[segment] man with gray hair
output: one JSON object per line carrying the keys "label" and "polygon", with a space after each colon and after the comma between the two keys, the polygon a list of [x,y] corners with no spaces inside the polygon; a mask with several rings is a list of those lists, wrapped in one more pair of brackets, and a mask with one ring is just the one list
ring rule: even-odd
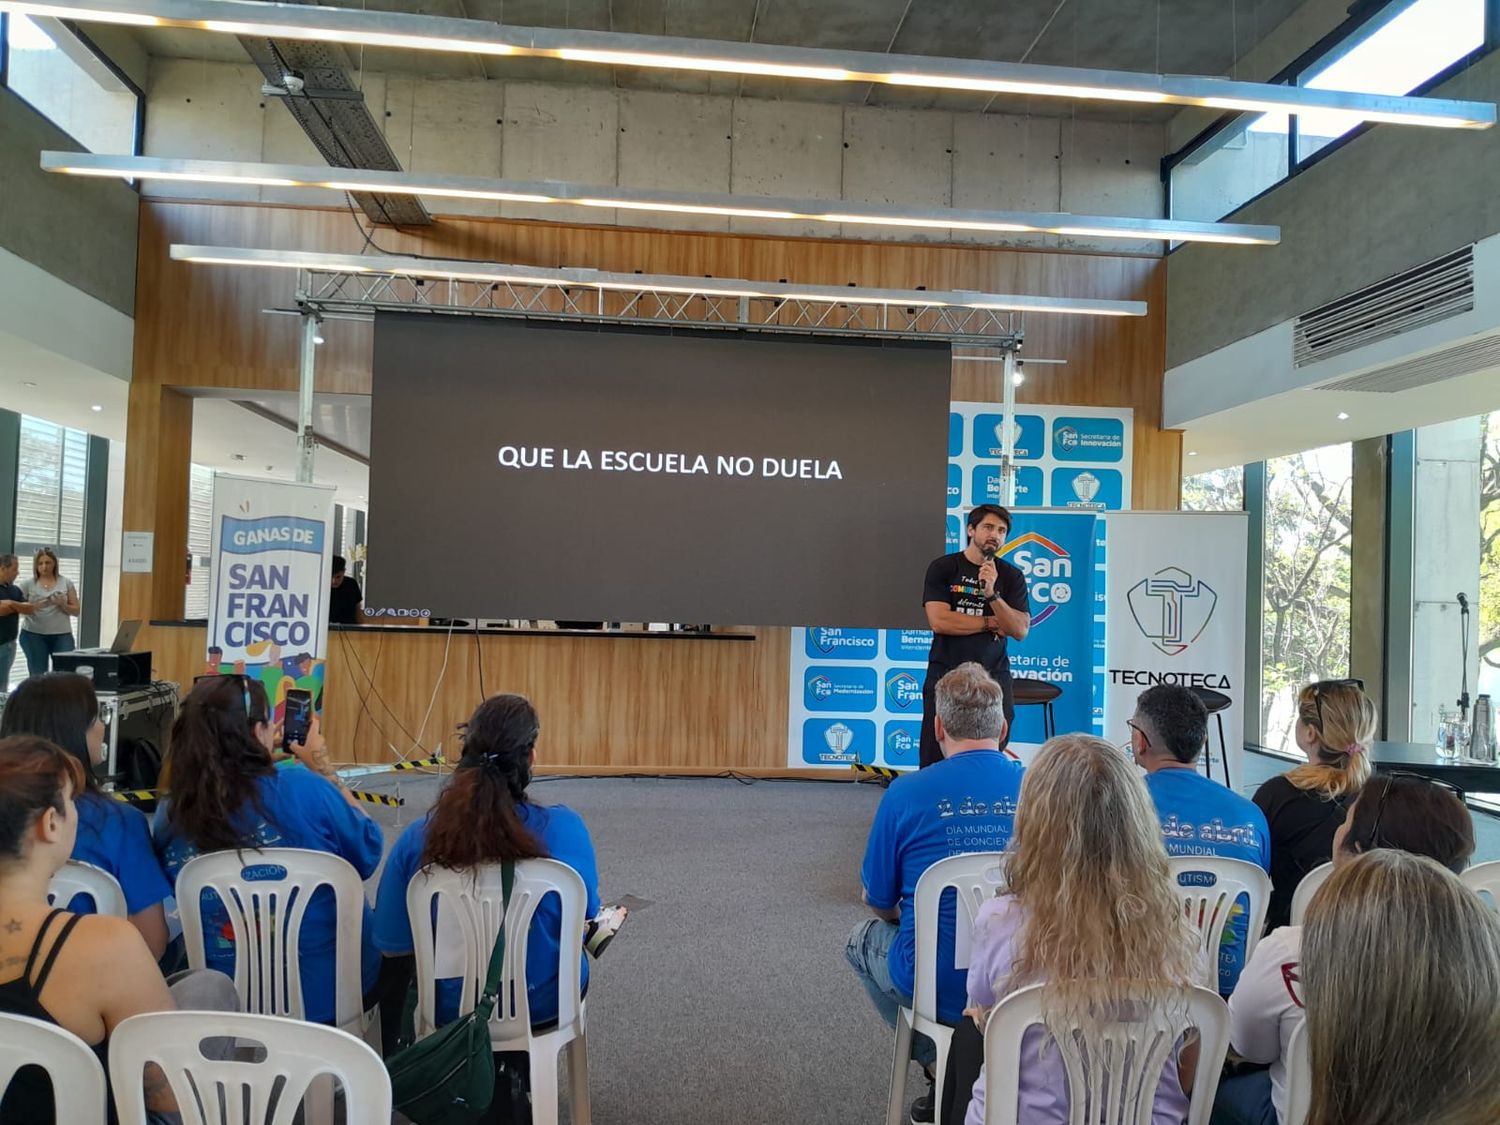
{"label": "man with gray hair", "polygon": [[30,614],[34,608],[19,588],[14,584],[19,568],[19,560],[14,553],[0,554],[0,696],[8,691],[9,679],[16,652],[20,620],[20,615]]}
{"label": "man with gray hair", "polygon": [[[894,779],[881,800],[869,836],[862,870],[863,900],[876,915],[857,924],[847,940],[846,955],[887,1024],[894,1028],[898,1009],[911,1003],[914,981],[914,895],[918,880],[933,863],[962,852],[1003,851],[1010,839],[1022,773],[1021,764],[998,749],[1007,732],[1003,688],[980,663],[967,662],[947,673],[936,683],[934,731],[944,757],[940,762]],[[944,1022],[956,1025],[965,1006],[966,974],[954,966],[955,906],[946,904],[938,913],[937,1013]],[[930,1038],[915,1036],[912,1051],[931,1079],[936,1050]],[[912,1121],[933,1121],[933,1094],[930,1090],[912,1105]]]}

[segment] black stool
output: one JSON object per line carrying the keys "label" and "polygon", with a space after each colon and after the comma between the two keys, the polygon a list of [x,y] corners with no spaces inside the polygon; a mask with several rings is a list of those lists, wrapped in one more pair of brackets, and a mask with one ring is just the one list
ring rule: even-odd
{"label": "black stool", "polygon": [[[1193,687],[1189,689],[1200,699],[1209,715],[1216,717],[1226,787],[1232,788],[1223,723],[1222,713],[1231,706],[1232,701],[1230,697],[1218,691],[1201,687]],[[1211,778],[1211,757],[1205,752],[1205,773]],[[1205,751],[1209,746],[1205,739]]]}
{"label": "black stool", "polygon": [[1061,694],[1061,689],[1055,684],[1039,679],[1023,677],[1013,677],[1012,682],[1014,707],[1037,705],[1043,707],[1044,740],[1055,736],[1055,722],[1052,704]]}

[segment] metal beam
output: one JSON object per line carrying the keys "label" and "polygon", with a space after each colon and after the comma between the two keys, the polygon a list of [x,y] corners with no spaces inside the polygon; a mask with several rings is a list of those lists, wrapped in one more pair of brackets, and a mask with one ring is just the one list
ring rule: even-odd
{"label": "metal beam", "polygon": [[357,169],[331,170],[320,166],[205,160],[46,150],[41,153],[41,168],[53,173],[255,186],[275,186],[539,204],[554,203],[593,208],[795,221],[815,220],[841,226],[879,225],[943,231],[952,230],[1237,244],[1274,244],[1280,242],[1280,229],[1274,226],[1049,212],[1014,212],[773,197],[582,184],[553,181],[518,181],[466,176]]}
{"label": "metal beam", "polygon": [[1036,97],[1186,105],[1250,112],[1342,112],[1352,119],[1444,127],[1491,127],[1497,118],[1494,104],[1384,95],[1248,82],[1212,77],[1151,74],[981,60],[944,58],[563,29],[512,27],[491,22],[378,10],[263,2],[259,0],[0,0],[0,10],[133,25],[178,27],[265,38],[307,40],[497,56],[542,57],[589,64],[798,79],[817,82],[862,83]]}

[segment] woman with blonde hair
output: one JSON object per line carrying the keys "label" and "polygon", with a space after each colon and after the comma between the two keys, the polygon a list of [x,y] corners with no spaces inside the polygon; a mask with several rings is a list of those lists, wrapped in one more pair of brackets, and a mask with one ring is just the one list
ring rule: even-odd
{"label": "woman with blonde hair", "polygon": [[1263,783],[1252,798],[1266,816],[1271,838],[1271,875],[1273,890],[1267,914],[1268,930],[1289,924],[1291,899],[1304,875],[1332,859],[1334,834],[1344,821],[1348,809],[1371,774],[1368,750],[1378,730],[1378,711],[1357,679],[1317,681],[1304,687],[1298,695],[1294,738],[1309,761]]}
{"label": "woman with blonde hair", "polygon": [[1309,1125],[1491,1125],[1500,1119],[1500,1068],[1493,1057],[1500,1037],[1500,918],[1450,872],[1429,858],[1378,848],[1339,868],[1312,900],[1304,927],[1301,972],[1313,1077]]}
{"label": "woman with blonde hair", "polygon": [[[1175,891],[1154,805],[1133,764],[1113,745],[1092,736],[1066,735],[1048,740],[1024,775],[1008,855],[1006,892],[985,904],[977,916],[968,978],[969,1012],[982,1027],[990,1009],[1012,990],[1043,983],[1043,1007],[1049,1029],[1088,1025],[1102,1014],[1122,1011],[1144,998],[1166,1004],[1170,993],[1207,977]],[[1046,1044],[1043,1028],[1032,1028],[1023,1039],[1020,1063],[1018,1119],[1033,1125],[1068,1122],[1069,1107],[1064,1065],[1055,1045]],[[1168,1059],[1156,1091],[1153,1122],[1180,1125],[1189,1111],[1175,1051]],[[984,1123],[985,1075],[981,1069],[966,1116],[968,1125]]]}

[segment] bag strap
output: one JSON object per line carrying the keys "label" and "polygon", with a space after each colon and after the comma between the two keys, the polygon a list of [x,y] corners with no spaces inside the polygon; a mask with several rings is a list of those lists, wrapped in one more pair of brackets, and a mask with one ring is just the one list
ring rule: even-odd
{"label": "bag strap", "polygon": [[476,1004],[475,1010],[486,1023],[494,1009],[498,994],[499,981],[503,965],[506,942],[506,929],[510,921],[509,911],[515,876],[514,863],[507,861],[502,864],[502,917],[501,924],[491,956],[483,993]]}

